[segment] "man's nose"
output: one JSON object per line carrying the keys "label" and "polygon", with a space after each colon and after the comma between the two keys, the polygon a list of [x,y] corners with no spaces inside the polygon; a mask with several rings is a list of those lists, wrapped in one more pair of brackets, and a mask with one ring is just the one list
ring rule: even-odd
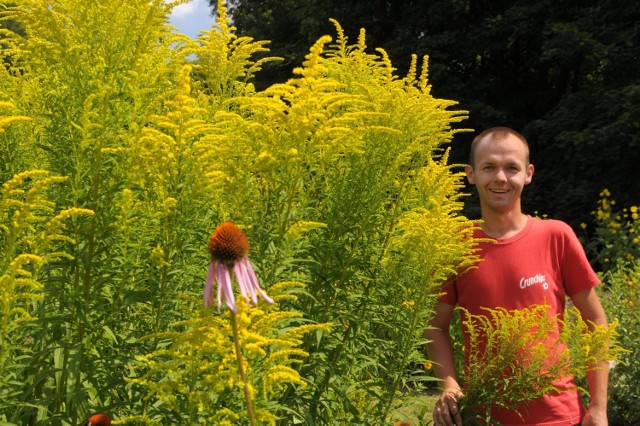
{"label": "man's nose", "polygon": [[494,180],[502,182],[507,180],[507,176],[505,170],[500,168],[498,170],[497,168],[494,178]]}

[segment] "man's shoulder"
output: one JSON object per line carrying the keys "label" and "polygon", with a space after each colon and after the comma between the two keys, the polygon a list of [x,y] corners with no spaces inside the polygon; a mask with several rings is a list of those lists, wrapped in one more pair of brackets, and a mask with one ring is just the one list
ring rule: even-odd
{"label": "man's shoulder", "polygon": [[555,219],[550,219],[532,218],[535,227],[536,227],[538,232],[542,231],[551,233],[556,234],[574,234],[574,232],[570,225],[565,222],[561,220]]}

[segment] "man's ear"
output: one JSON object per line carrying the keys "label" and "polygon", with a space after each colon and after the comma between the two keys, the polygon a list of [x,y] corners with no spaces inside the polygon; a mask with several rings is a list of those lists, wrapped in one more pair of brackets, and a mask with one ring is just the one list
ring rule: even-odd
{"label": "man's ear", "polygon": [[473,185],[475,185],[475,180],[473,167],[470,165],[465,165],[465,172],[469,183]]}
{"label": "man's ear", "polygon": [[534,172],[534,166],[533,164],[529,164],[527,168],[527,176],[525,180],[525,185],[527,185],[531,183]]}

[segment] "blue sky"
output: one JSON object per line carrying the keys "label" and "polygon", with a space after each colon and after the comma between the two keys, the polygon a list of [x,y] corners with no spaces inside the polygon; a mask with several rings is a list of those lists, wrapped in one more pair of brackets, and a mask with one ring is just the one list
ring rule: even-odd
{"label": "blue sky", "polygon": [[176,6],[173,10],[170,20],[171,25],[175,26],[180,32],[189,36],[195,39],[202,30],[209,30],[214,22],[214,18],[211,15],[211,11],[208,0],[191,0],[190,2]]}

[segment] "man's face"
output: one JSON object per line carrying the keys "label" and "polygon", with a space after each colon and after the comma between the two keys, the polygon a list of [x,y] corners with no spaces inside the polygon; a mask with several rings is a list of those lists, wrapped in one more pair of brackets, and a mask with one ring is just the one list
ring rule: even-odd
{"label": "man's face", "polygon": [[512,134],[503,139],[496,141],[489,135],[479,142],[476,148],[474,158],[474,167],[466,166],[467,177],[470,183],[477,187],[483,212],[506,213],[516,208],[520,212],[520,199],[524,186],[531,182],[534,169],[533,165],[528,163],[527,149],[524,143]]}

